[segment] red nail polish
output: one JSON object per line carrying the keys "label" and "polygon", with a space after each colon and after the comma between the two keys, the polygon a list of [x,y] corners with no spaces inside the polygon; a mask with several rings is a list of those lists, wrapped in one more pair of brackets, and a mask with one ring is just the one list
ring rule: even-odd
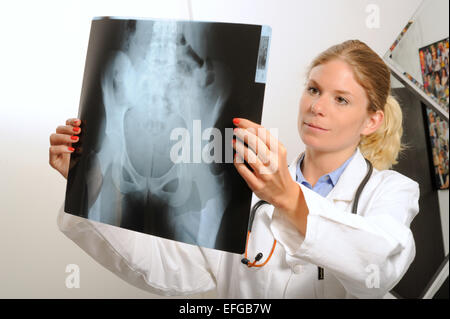
{"label": "red nail polish", "polygon": [[72,152],[75,150],[73,147],[68,147],[68,150]]}
{"label": "red nail polish", "polygon": [[239,124],[240,120],[239,118],[235,118],[234,117],[233,122],[235,125]]}
{"label": "red nail polish", "polygon": [[77,139],[78,141],[78,137],[76,136],[71,136],[71,139],[76,141]]}
{"label": "red nail polish", "polygon": [[73,131],[78,132],[80,131],[80,128],[79,127],[75,127],[74,126]]}

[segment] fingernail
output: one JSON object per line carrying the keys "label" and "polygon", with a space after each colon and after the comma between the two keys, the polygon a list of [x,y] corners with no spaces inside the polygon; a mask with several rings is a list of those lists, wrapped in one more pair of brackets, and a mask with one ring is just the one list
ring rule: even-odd
{"label": "fingernail", "polygon": [[74,140],[78,140],[78,137],[76,136],[71,136],[71,139]]}
{"label": "fingernail", "polygon": [[68,147],[68,150],[72,152],[75,150],[73,147]]}
{"label": "fingernail", "polygon": [[80,131],[80,128],[79,127],[75,127],[74,126],[73,131],[78,132]]}
{"label": "fingernail", "polygon": [[233,118],[233,122],[235,125],[239,124],[240,120],[239,118]]}

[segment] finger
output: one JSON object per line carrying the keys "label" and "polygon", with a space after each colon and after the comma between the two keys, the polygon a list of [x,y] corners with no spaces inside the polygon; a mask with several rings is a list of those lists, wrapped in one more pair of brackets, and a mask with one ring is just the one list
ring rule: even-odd
{"label": "finger", "polygon": [[65,134],[63,134],[54,133],[50,135],[50,145],[59,145],[64,144],[70,146],[71,143],[76,143],[79,141],[79,137],[77,136]]}
{"label": "finger", "polygon": [[237,153],[239,158],[237,158],[237,163],[242,162],[243,164],[242,160],[243,160],[248,163],[255,173],[257,175],[258,175],[259,169],[264,165],[252,150],[244,145],[241,141],[237,140],[234,140],[233,145],[233,146]]}
{"label": "finger", "polygon": [[273,136],[270,132],[269,130],[259,124],[258,124],[247,119],[239,118],[234,118],[233,120],[233,124],[242,129],[246,129],[250,131],[254,134],[258,136],[268,149],[272,150],[272,149],[276,150],[277,148],[278,143],[278,139]]}
{"label": "finger", "polygon": [[58,155],[67,154],[73,153],[75,149],[73,147],[65,145],[53,145],[49,147],[50,160],[51,159],[57,157]]}
{"label": "finger", "polygon": [[260,182],[258,179],[251,170],[247,168],[247,167],[243,162],[241,163],[238,162],[240,156],[238,155],[237,154],[234,160],[234,164],[238,172],[246,182],[249,187],[253,191],[257,190],[260,184]]}
{"label": "finger", "polygon": [[238,127],[246,129],[249,128],[253,128],[256,130],[262,127],[261,125],[244,118],[234,118],[232,123]]}
{"label": "finger", "polygon": [[68,135],[76,134],[80,134],[81,130],[81,128],[76,126],[68,125],[64,126],[58,126],[56,130],[56,133],[63,134],[70,134]]}
{"label": "finger", "polygon": [[267,163],[262,162],[258,156],[249,148],[244,145],[243,143],[237,140],[233,145],[238,155],[236,161],[238,163],[244,163],[244,160],[249,164],[253,171],[256,177],[262,181],[268,181],[271,175],[275,173],[278,169],[278,157],[270,153],[270,157],[267,161]]}
{"label": "finger", "polygon": [[79,126],[81,124],[81,120],[77,118],[71,118],[67,120],[66,121],[66,125],[77,126]]}
{"label": "finger", "polygon": [[244,129],[239,128],[235,128],[234,133],[238,138],[246,143],[255,153],[260,159],[264,163],[268,163],[270,156],[270,151],[269,149],[262,139],[258,136],[256,131],[252,128]]}

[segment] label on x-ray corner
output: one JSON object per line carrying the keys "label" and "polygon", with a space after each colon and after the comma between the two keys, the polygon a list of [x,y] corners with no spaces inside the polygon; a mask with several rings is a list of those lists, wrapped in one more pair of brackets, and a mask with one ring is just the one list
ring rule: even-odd
{"label": "label on x-ray corner", "polygon": [[255,78],[255,82],[260,83],[266,83],[266,78],[268,59],[269,50],[270,46],[271,30],[270,26],[263,25],[261,30],[261,34],[258,55],[257,64]]}

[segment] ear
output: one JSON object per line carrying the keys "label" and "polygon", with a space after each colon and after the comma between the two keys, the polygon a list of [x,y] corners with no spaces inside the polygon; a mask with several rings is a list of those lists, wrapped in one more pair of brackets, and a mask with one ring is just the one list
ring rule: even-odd
{"label": "ear", "polygon": [[365,135],[363,136],[369,135],[373,133],[380,127],[383,122],[384,118],[384,112],[380,110],[375,111],[377,112],[372,113],[371,112],[365,122],[365,125],[360,135]]}

